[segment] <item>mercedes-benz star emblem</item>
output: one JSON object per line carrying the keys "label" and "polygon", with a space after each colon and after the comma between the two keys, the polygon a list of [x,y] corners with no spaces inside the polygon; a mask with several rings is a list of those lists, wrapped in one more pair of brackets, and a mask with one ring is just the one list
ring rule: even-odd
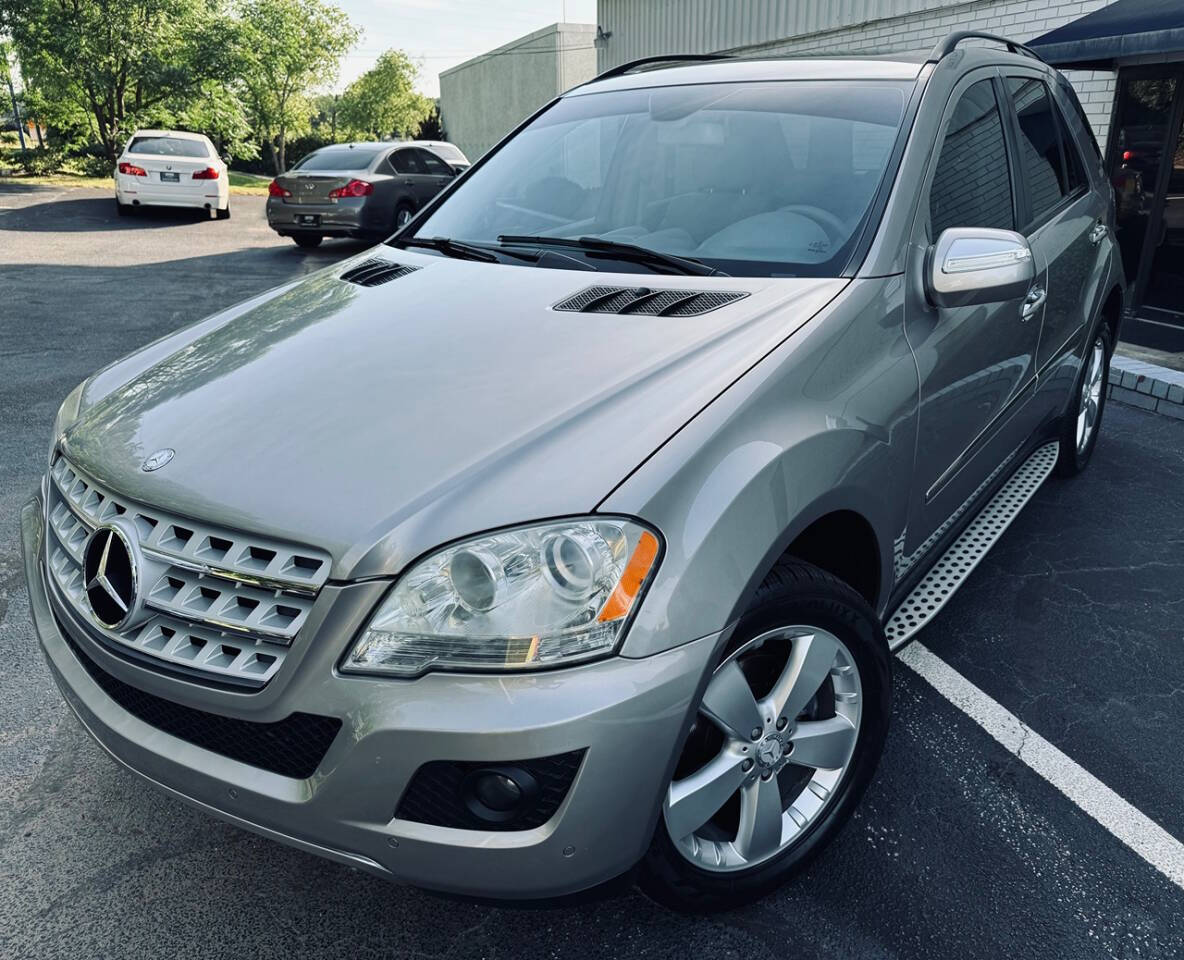
{"label": "mercedes-benz star emblem", "polygon": [[90,536],[85,547],[83,560],[84,588],[89,605],[97,622],[110,629],[117,629],[128,619],[136,605],[137,573],[131,548],[124,535],[116,526],[107,525],[96,529]]}
{"label": "mercedes-benz star emblem", "polygon": [[171,448],[164,448],[154,452],[142,462],[142,470],[145,472],[152,472],[159,469],[171,461],[175,455],[175,451]]}

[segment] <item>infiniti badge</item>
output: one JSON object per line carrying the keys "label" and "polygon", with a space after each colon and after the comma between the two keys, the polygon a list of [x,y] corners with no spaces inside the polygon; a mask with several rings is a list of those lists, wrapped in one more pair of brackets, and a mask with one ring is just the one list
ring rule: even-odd
{"label": "infiniti badge", "polygon": [[136,605],[137,595],[137,573],[131,547],[124,534],[117,526],[108,525],[97,528],[90,536],[85,547],[83,559],[84,588],[88,603],[97,622],[110,629],[116,629],[126,622]]}
{"label": "infiniti badge", "polygon": [[141,469],[145,472],[152,472],[162,467],[171,461],[175,454],[175,450],[171,448],[164,448],[156,451],[143,461]]}

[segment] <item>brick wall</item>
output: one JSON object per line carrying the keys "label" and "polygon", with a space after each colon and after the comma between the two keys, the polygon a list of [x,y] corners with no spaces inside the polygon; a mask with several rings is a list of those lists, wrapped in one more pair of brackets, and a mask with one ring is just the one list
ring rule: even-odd
{"label": "brick wall", "polygon": [[[745,48],[745,52],[784,54],[839,52],[894,52],[929,48],[947,34],[957,30],[984,30],[1024,42],[1106,5],[1111,0],[1075,0],[1069,3],[1050,0],[969,0],[963,3],[897,17],[887,18]],[[1100,71],[1065,71],[1077,92],[1104,152],[1116,85],[1116,74]]]}

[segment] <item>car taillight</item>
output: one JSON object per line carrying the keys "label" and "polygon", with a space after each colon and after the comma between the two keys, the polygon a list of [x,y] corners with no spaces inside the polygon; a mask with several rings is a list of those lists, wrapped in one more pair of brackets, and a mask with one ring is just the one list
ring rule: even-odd
{"label": "car taillight", "polygon": [[126,162],[119,162],[118,167],[119,173],[132,176],[143,177],[147,177],[147,172],[142,168],[136,165]]}
{"label": "car taillight", "polygon": [[342,198],[367,196],[373,194],[373,185],[368,182],[355,179],[351,179],[345,186],[329,191],[328,198]]}
{"label": "car taillight", "polygon": [[204,169],[196,171],[192,174],[192,178],[196,180],[217,180],[220,176],[220,171],[212,167],[208,167]]}
{"label": "car taillight", "polygon": [[273,179],[268,186],[268,193],[270,197],[290,197],[292,196],[291,192],[279,185],[277,181]]}

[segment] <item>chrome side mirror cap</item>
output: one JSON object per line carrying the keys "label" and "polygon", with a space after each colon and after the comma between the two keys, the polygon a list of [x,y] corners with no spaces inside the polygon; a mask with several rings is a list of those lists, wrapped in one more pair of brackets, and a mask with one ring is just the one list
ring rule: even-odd
{"label": "chrome side mirror cap", "polygon": [[925,270],[926,290],[930,302],[936,307],[943,308],[1003,302],[1024,297],[1034,281],[1035,271],[1033,252],[1025,237],[1012,231],[989,228],[951,228],[943,231],[935,244],[929,248]]}

